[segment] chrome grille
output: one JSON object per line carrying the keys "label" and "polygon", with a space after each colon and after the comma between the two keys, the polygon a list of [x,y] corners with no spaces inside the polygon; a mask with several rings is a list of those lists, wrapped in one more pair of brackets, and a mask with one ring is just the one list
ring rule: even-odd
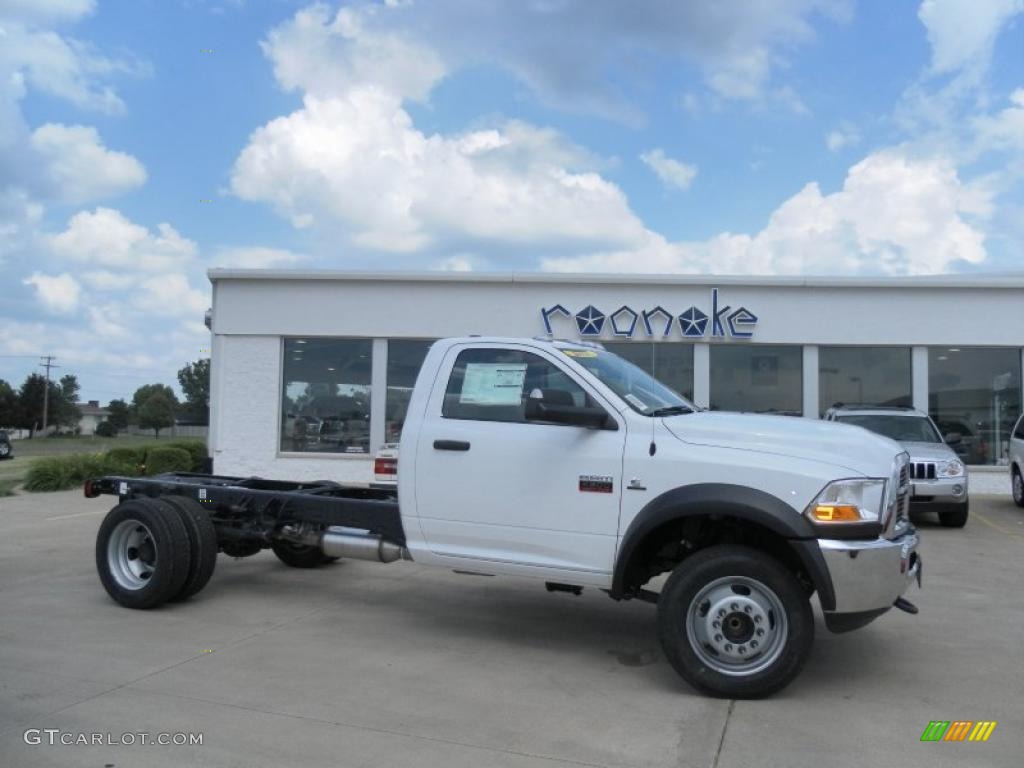
{"label": "chrome grille", "polygon": [[909,509],[911,493],[910,479],[913,471],[907,456],[904,454],[897,459],[898,469],[894,476],[898,478],[898,482],[895,497],[891,504],[885,524],[885,535],[890,538],[895,538],[903,534],[909,526]]}
{"label": "chrome grille", "polygon": [[917,480],[936,479],[936,464],[932,462],[913,462],[910,465],[912,479]]}

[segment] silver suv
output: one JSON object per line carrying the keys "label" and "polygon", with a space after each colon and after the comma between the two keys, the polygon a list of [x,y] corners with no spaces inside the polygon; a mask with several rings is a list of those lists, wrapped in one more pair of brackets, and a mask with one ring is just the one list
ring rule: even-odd
{"label": "silver suv", "polygon": [[1009,460],[1013,498],[1018,507],[1024,507],[1024,457],[1024,414],[1018,420],[1010,436],[1009,445]]}
{"label": "silver suv", "polygon": [[[968,519],[968,479],[965,465],[950,446],[958,442],[961,436],[953,432],[943,437],[935,424],[927,414],[910,407],[854,406],[837,404],[826,412],[824,419],[862,427],[899,442],[909,454],[912,491],[910,512],[937,512],[942,526],[962,528]],[[1024,455],[1024,440],[1020,444]]]}

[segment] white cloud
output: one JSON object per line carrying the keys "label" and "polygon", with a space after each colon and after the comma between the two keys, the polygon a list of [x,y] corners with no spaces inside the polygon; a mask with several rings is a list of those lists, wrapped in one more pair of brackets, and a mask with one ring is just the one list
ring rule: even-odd
{"label": "white cloud", "polygon": [[241,246],[221,248],[212,259],[211,266],[255,269],[278,268],[298,264],[309,260],[309,256],[283,249],[255,246]]}
{"label": "white cloud", "polygon": [[833,152],[859,144],[860,140],[860,135],[852,125],[845,123],[829,132],[826,136],[825,142],[828,149]]}
{"label": "white cloud", "polygon": [[118,211],[110,208],[98,207],[93,212],[83,211],[72,216],[65,231],[50,237],[49,242],[54,253],[62,257],[89,264],[94,267],[109,267],[145,271],[175,270],[185,267],[197,254],[196,244],[180,235],[170,224],[160,223],[155,233],[131,221]]}
{"label": "white cloud", "polygon": [[95,0],[5,0],[0,11],[0,18],[35,23],[56,23],[76,20],[95,11]]}
{"label": "white cloud", "polygon": [[374,16],[373,8],[354,9],[342,8],[333,16],[327,6],[318,4],[299,11],[293,18],[271,31],[262,46],[265,53],[273,61],[275,74],[279,82],[288,89],[298,89],[319,97],[341,96],[355,87],[377,87],[399,96],[422,100],[446,72],[440,58],[433,50],[391,33],[369,32],[364,28],[364,18]]}
{"label": "white cloud", "polygon": [[652,232],[634,248],[594,254],[584,257],[547,259],[542,266],[554,271],[663,272],[758,274],[929,274],[947,271],[960,261],[977,265],[986,259],[983,232],[970,223],[967,217],[987,212],[978,190],[962,183],[948,158],[911,159],[899,150],[884,150],[870,155],[850,169],[841,191],[824,196],[816,183],[809,184],[775,210],[766,226],[755,235],[725,233],[703,242],[670,243]]}
{"label": "white cloud", "polygon": [[144,278],[135,283],[131,298],[135,308],[149,316],[161,316],[202,318],[203,314],[210,305],[210,300],[207,294],[191,287],[185,275],[178,273],[168,273]]}
{"label": "white cloud", "polygon": [[245,200],[270,202],[296,225],[340,226],[359,247],[397,252],[410,252],[464,241],[501,241],[510,247],[557,241],[566,244],[625,243],[643,231],[620,189],[595,173],[562,165],[574,155],[553,132],[519,123],[449,137],[418,132],[396,98],[375,88],[355,89],[343,98],[304,97],[304,107],[257,130],[235,163],[231,180],[232,191]]}
{"label": "white cloud", "polygon": [[34,286],[38,298],[47,310],[55,313],[66,314],[74,311],[78,308],[81,291],[79,283],[68,273],[52,276],[36,272],[24,280],[25,284]]}
{"label": "white cloud", "polygon": [[47,123],[36,129],[31,136],[30,145],[47,162],[47,172],[58,196],[69,202],[78,203],[111,196],[142,185],[146,179],[146,171],[140,162],[131,155],[106,149],[95,128],[79,125],[66,125]]}
{"label": "white cloud", "polygon": [[1019,160],[1024,161],[1024,88],[1018,88],[1011,93],[1009,99],[1010,105],[993,115],[983,115],[976,117],[973,121],[975,136],[975,149],[978,153],[996,151],[1010,151],[1019,153]]}
{"label": "white cloud", "polygon": [[960,70],[987,66],[997,37],[1004,24],[1018,14],[1024,11],[1024,0],[923,0],[919,8],[918,16],[925,26],[932,49],[932,71],[938,74],[954,72]]}
{"label": "white cloud", "polygon": [[667,187],[673,187],[684,191],[689,188],[698,171],[695,165],[685,163],[667,156],[661,148],[656,149],[642,153],[640,157],[641,161],[648,166]]}

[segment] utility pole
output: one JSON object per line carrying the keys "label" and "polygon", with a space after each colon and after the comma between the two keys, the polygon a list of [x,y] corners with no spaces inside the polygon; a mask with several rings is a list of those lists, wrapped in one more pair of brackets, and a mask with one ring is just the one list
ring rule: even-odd
{"label": "utility pole", "polygon": [[41,358],[46,362],[40,363],[40,367],[44,367],[46,371],[46,382],[44,392],[42,431],[45,437],[47,427],[48,415],[48,408],[50,373],[51,368],[59,368],[60,366],[53,364],[54,357],[50,355]]}

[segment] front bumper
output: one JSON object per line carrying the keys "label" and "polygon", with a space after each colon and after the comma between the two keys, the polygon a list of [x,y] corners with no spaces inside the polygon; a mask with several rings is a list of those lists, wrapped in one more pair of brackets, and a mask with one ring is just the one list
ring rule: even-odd
{"label": "front bumper", "polygon": [[922,562],[917,550],[920,540],[915,530],[911,528],[896,539],[851,540],[819,539],[818,543],[830,575],[835,598],[835,610],[825,611],[826,623],[830,630],[837,632],[850,630],[864,625],[891,608],[896,599],[902,595],[916,579],[920,585]]}
{"label": "front bumper", "polygon": [[931,480],[916,480],[912,481],[910,505],[911,511],[936,511],[945,510],[966,503],[968,498],[968,481],[966,476],[950,478],[942,478]]}

